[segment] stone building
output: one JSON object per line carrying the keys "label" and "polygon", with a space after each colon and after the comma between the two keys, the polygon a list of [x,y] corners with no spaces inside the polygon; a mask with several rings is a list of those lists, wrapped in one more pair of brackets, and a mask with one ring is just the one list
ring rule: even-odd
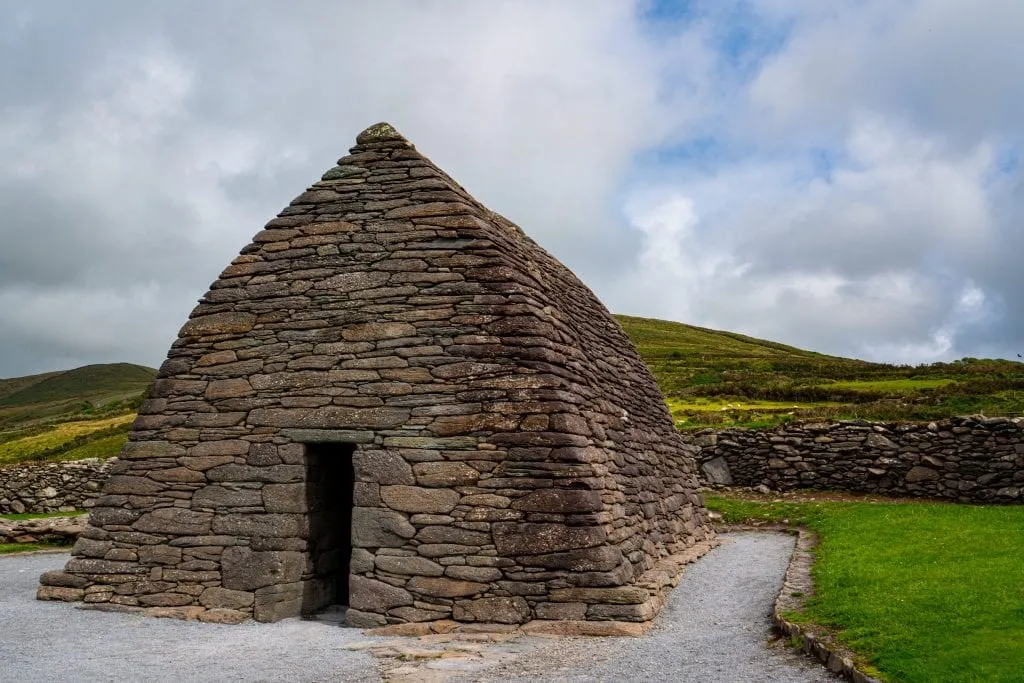
{"label": "stone building", "polygon": [[343,604],[354,626],[438,620],[520,623],[533,619],[648,620],[657,611],[667,579],[654,565],[674,553],[697,554],[714,544],[697,485],[692,451],[677,435],[657,385],[616,321],[577,278],[514,225],[481,205],[386,123],[361,132],[354,149],[261,230],[211,287],[180,332],[65,570],[42,575],[40,599],[83,600],[102,608],[213,621],[276,620]]}

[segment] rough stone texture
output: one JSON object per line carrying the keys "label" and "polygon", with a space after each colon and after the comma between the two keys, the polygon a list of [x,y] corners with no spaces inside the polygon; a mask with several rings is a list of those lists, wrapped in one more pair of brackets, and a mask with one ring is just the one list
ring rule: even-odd
{"label": "rough stone texture", "polygon": [[689,438],[699,450],[703,474],[711,484],[722,483],[723,474],[731,476],[731,483],[744,486],[764,485],[774,490],[825,489],[953,500],[966,503],[1024,503],[1024,418],[991,418],[973,416],[928,423],[882,423],[859,421],[790,424],[769,430],[734,429],[698,432]]}
{"label": "rough stone texture", "polygon": [[90,508],[100,495],[101,488],[116,460],[92,458],[79,461],[31,463],[0,468],[0,514],[67,512]]}
{"label": "rough stone texture", "polygon": [[212,285],[180,332],[91,515],[91,525],[59,580],[40,596],[143,609],[143,613],[234,622],[242,615],[265,621],[298,614],[325,592],[317,546],[307,493],[306,444],[345,442],[355,448],[348,623],[367,626],[445,620],[521,622],[538,618],[645,621],[664,603],[663,566],[669,558],[698,555],[715,544],[698,488],[693,450],[676,432],[657,385],[618,324],[583,283],[511,223],[478,203],[385,123],[362,133],[351,153],[267,224]]}

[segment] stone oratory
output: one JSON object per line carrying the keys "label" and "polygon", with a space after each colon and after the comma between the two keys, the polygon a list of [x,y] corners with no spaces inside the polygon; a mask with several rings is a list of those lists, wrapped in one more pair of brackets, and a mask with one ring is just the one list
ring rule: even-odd
{"label": "stone oratory", "polygon": [[697,484],[692,450],[681,442],[653,377],[617,323],[588,288],[512,223],[481,205],[388,124],[380,123],[359,134],[355,148],[264,227],[215,281],[179,333],[65,569],[42,575],[39,598],[80,601],[106,609],[220,622],[273,621],[344,604],[349,625],[364,627],[444,620],[514,624],[533,620],[648,621],[659,610],[672,579],[672,557],[695,557],[715,544]]}

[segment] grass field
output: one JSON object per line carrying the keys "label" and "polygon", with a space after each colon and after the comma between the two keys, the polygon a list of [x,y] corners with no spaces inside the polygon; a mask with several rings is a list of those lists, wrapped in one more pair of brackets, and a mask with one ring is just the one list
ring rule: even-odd
{"label": "grass field", "polygon": [[155,377],[155,369],[124,363],[110,364],[85,366],[71,370],[16,378],[0,379],[0,443],[42,431],[54,423],[77,419],[95,419],[125,413],[137,407],[143,393]]}
{"label": "grass field", "polygon": [[31,459],[77,459],[84,452],[105,453],[109,448],[106,444],[123,443],[135,415],[130,413],[105,419],[88,421],[75,421],[59,424],[42,433],[13,440],[0,444],[0,465]]}
{"label": "grass field", "polygon": [[767,503],[708,496],[708,507],[721,512],[727,521],[765,520],[804,524],[818,532],[821,540],[813,570],[817,593],[803,613],[794,617],[834,629],[839,640],[856,652],[886,680],[911,682],[952,681],[1020,682],[1024,677],[1024,552],[1024,506],[971,506],[947,504],[843,502]]}
{"label": "grass field", "polygon": [[970,359],[919,366],[898,366],[825,355],[751,337],[665,321],[616,315],[660,384],[680,429],[710,426],[767,426],[794,419],[830,419],[927,420],[965,414],[1024,415],[1024,364],[1005,360]]}

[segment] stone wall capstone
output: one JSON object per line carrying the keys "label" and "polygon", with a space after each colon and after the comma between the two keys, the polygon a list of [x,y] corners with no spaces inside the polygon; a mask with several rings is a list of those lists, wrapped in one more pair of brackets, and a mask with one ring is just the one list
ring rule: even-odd
{"label": "stone wall capstone", "polygon": [[75,461],[45,462],[24,463],[0,468],[0,514],[68,512],[92,507],[94,502],[100,495],[101,487],[116,459],[104,459],[93,458]]}
{"label": "stone wall capstone", "polygon": [[843,421],[827,423],[794,423],[767,430],[734,429],[701,431],[688,435],[686,440],[699,449],[702,479],[709,484],[764,485],[777,492],[798,489],[835,490],[952,500],[967,503],[1024,503],[1024,418],[970,416],[928,423],[883,423],[860,421]]}
{"label": "stone wall capstone", "polygon": [[662,603],[662,559],[712,547],[713,535],[698,487],[692,449],[682,442],[652,375],[616,321],[583,282],[510,222],[483,206],[386,123],[361,132],[353,149],[259,232],[208,291],[181,330],[81,536],[64,570],[43,575],[38,596],[210,621],[274,620],[313,611],[335,600],[347,605],[347,623],[360,627],[440,620],[515,623],[536,619],[647,621]]}

